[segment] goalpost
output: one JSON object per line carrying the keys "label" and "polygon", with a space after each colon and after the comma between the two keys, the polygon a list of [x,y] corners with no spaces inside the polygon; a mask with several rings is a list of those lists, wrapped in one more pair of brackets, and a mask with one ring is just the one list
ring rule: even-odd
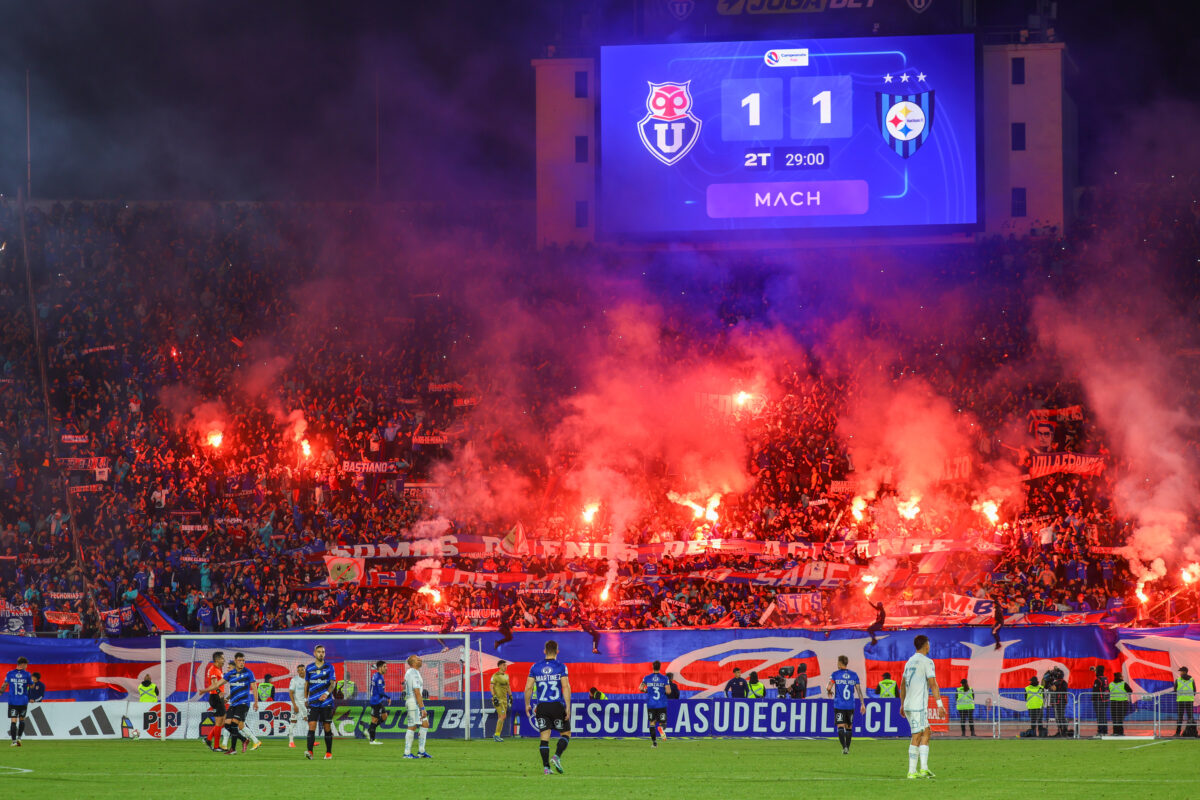
{"label": "goalpost", "polygon": [[370,675],[377,660],[386,662],[385,685],[389,696],[387,722],[379,726],[379,738],[402,736],[406,730],[403,681],[407,658],[414,654],[422,658],[421,672],[430,712],[430,738],[469,738],[482,736],[487,724],[487,712],[473,696],[472,678],[481,674],[479,651],[473,652],[471,634],[389,633],[312,633],[200,634],[163,634],[160,639],[159,698],[145,718],[156,724],[143,726],[157,739],[199,738],[204,727],[213,725],[205,689],[204,671],[216,650],[225,653],[225,671],[232,669],[234,654],[241,651],[257,682],[264,682],[268,673],[276,698],[260,702],[257,716],[252,709],[245,722],[260,736],[285,737],[291,722],[291,700],[287,689],[297,667],[312,663],[314,647],[325,645],[327,663],[333,665],[338,680],[353,683],[353,691],[344,683],[345,696],[337,701],[333,727],[335,737],[363,737],[369,720]]}

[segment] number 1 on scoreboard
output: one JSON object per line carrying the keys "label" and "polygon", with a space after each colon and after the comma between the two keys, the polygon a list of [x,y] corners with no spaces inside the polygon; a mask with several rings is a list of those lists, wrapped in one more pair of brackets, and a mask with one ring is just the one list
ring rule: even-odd
{"label": "number 1 on scoreboard", "polygon": [[850,76],[808,76],[791,78],[789,82],[790,108],[790,139],[803,141],[822,140],[850,137],[852,133],[852,81]]}
{"label": "number 1 on scoreboard", "polygon": [[761,123],[760,105],[761,95],[757,91],[748,95],[742,99],[741,106],[744,108],[749,107],[749,112],[748,125],[752,127],[758,127]]}

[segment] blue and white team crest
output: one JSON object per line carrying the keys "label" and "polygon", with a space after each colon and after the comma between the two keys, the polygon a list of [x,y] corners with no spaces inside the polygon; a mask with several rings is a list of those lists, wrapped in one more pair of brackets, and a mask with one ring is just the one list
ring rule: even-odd
{"label": "blue and white team crest", "polygon": [[673,165],[686,155],[698,140],[702,123],[692,112],[692,99],[688,81],[683,83],[649,83],[649,93],[646,103],[648,113],[639,123],[639,135],[644,145],[651,154],[666,165]]}
{"label": "blue and white team crest", "polygon": [[934,90],[904,95],[876,92],[877,119],[884,140],[891,149],[903,158],[908,158],[928,140],[932,130],[934,111]]}

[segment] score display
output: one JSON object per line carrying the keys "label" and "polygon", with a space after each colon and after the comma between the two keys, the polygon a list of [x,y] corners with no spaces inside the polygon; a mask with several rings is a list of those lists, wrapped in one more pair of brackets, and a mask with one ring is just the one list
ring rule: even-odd
{"label": "score display", "polygon": [[979,224],[976,51],[973,35],[955,35],[642,45],[602,47],[600,61],[599,224],[603,234],[645,236],[714,232],[842,228],[901,229],[930,226],[962,230]]}

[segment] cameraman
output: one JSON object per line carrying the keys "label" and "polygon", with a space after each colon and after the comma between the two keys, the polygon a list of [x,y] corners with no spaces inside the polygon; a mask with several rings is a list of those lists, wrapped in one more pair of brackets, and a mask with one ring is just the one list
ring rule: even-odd
{"label": "cameraman", "polygon": [[786,698],[790,696],[790,689],[788,685],[788,681],[794,673],[794,668],[789,666],[781,666],[779,670],[778,674],[769,678],[769,683],[774,687],[779,698]]}
{"label": "cameraman", "polygon": [[807,664],[801,664],[797,667],[798,671],[791,687],[791,698],[805,700],[807,696],[808,683]]}
{"label": "cameraman", "polygon": [[1098,736],[1108,735],[1108,681],[1105,675],[1105,668],[1102,664],[1090,668],[1095,674],[1095,679],[1092,688],[1092,708],[1096,722]]}

